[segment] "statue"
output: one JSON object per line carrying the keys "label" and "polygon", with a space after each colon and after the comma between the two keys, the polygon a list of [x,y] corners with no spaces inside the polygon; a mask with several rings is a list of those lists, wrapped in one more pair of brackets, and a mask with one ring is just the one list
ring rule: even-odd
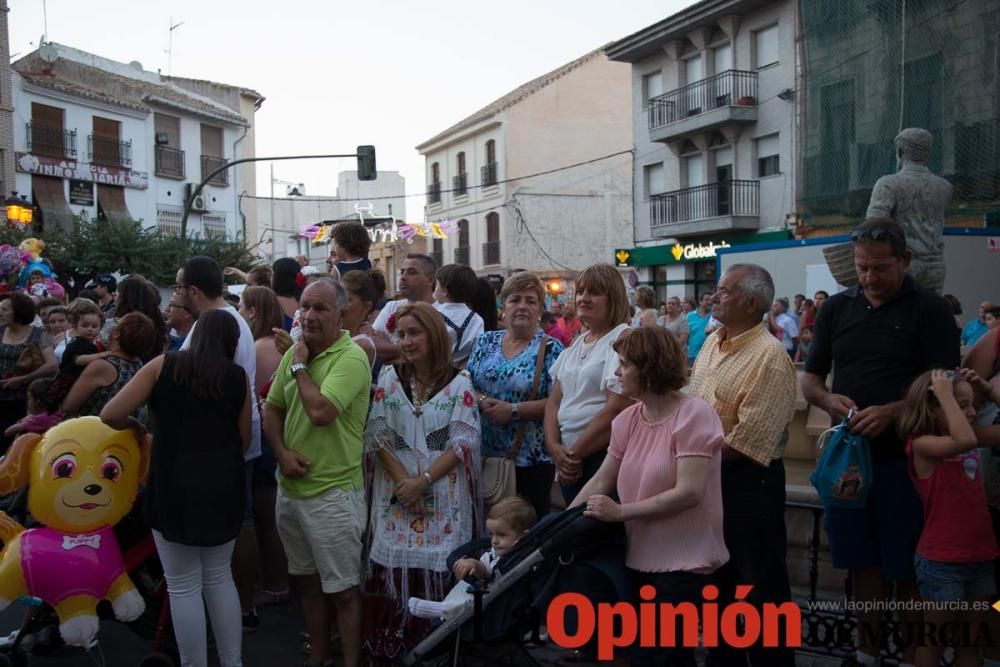
{"label": "statue", "polygon": [[910,274],[922,286],[940,293],[943,287],[945,274],[943,231],[946,208],[952,197],[952,185],[946,180],[932,173],[926,165],[934,137],[926,130],[919,128],[906,128],[894,138],[897,149],[897,173],[881,177],[874,185],[866,218],[893,218],[903,227],[913,256],[909,269]]}

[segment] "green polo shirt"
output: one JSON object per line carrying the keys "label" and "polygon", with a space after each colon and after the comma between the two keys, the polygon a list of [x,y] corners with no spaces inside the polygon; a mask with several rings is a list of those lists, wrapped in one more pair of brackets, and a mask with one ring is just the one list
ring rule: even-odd
{"label": "green polo shirt", "polygon": [[347,331],[342,330],[336,343],[309,361],[307,372],[322,394],[338,411],[338,417],[327,426],[318,427],[311,422],[301,401],[296,381],[290,370],[293,360],[293,350],[289,349],[282,358],[266,401],[285,413],[283,434],[285,447],[306,457],[311,463],[305,476],[295,479],[284,478],[278,470],[277,478],[285,495],[299,498],[315,497],[333,487],[344,489],[363,488],[362,456],[363,452],[363,437],[369,402],[371,371],[366,353],[353,341]]}

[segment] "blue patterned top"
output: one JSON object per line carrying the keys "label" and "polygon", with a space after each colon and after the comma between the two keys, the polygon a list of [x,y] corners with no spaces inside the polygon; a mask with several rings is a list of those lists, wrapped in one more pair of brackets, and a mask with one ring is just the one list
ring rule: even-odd
{"label": "blue patterned top", "polygon": [[[526,401],[531,390],[539,345],[544,338],[548,344],[536,399],[547,398],[552,388],[550,369],[564,349],[562,343],[538,330],[529,345],[512,359],[505,358],[502,349],[502,339],[505,331],[500,330],[483,333],[478,339],[470,355],[466,369],[470,373],[476,391],[489,397],[512,403]],[[508,453],[516,435],[518,424],[513,421],[505,425],[498,425],[483,417],[481,421],[483,456],[503,456]],[[522,443],[515,464],[520,467],[552,462],[545,448],[541,419],[527,422]]]}

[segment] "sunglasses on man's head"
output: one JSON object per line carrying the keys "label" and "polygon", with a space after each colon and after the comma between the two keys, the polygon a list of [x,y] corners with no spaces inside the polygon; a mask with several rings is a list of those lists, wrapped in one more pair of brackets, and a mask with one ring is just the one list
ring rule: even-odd
{"label": "sunglasses on man's head", "polygon": [[881,241],[888,241],[897,237],[893,230],[882,227],[871,227],[873,228],[857,229],[853,230],[850,236],[851,241],[869,240],[878,242]]}

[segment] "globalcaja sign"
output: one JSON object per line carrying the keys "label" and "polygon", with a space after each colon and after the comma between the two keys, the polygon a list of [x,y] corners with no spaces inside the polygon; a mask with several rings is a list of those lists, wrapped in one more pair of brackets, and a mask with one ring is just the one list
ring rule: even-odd
{"label": "globalcaja sign", "polygon": [[616,249],[614,256],[616,267],[657,266],[714,260],[719,250],[745,244],[771,242],[790,239],[787,231],[777,231],[754,234],[746,234],[704,241],[679,242],[652,246]]}

